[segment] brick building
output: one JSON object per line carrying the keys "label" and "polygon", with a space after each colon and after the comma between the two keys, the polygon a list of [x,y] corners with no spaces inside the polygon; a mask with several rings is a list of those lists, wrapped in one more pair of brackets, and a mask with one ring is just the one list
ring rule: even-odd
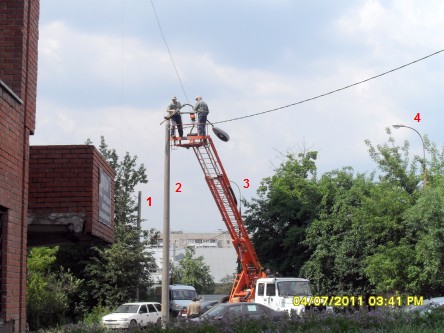
{"label": "brick building", "polygon": [[[85,241],[89,243],[106,242],[112,242],[114,237],[112,224],[114,208],[113,204],[113,181],[115,174],[113,170],[94,146],[86,145],[62,145],[60,146],[30,146],[30,154],[28,227],[28,246],[46,245]],[[50,234],[50,239],[46,236]]]}
{"label": "brick building", "polygon": [[0,7],[0,332],[24,332],[26,328],[26,261],[28,245],[50,245],[76,241],[99,242],[111,242],[113,238],[113,219],[114,211],[113,202],[114,172],[96,149],[92,146],[69,146],[29,147],[29,137],[34,134],[35,127],[38,43],[39,0],[0,0]]}
{"label": "brick building", "polygon": [[26,323],[26,276],[27,230],[28,184],[29,138],[34,132],[35,124],[37,69],[39,0],[2,0],[0,4],[0,183],[1,261],[0,286],[1,290],[0,315],[0,330],[5,331],[24,331]]}

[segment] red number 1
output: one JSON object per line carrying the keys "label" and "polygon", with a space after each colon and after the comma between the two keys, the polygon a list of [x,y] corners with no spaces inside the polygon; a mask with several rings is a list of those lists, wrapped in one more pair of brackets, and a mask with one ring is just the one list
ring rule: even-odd
{"label": "red number 1", "polygon": [[421,113],[417,113],[415,117],[414,116],[414,121],[415,119],[418,123],[419,122],[421,121],[420,114]]}
{"label": "red number 1", "polygon": [[152,205],[151,200],[152,200],[151,197],[149,197],[147,198],[148,206],[151,206]]}

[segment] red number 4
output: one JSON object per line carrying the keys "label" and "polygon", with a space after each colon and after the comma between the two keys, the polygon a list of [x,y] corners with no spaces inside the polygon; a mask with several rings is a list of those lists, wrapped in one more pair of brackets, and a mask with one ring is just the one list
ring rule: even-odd
{"label": "red number 4", "polygon": [[419,122],[421,121],[420,114],[421,113],[417,113],[415,117],[414,116],[414,121],[415,119],[418,123]]}

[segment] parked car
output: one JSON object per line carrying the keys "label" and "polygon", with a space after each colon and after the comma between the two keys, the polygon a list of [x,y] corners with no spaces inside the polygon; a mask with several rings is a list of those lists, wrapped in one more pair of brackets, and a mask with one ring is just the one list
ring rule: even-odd
{"label": "parked car", "polygon": [[[219,301],[199,301],[199,302],[201,306],[200,314],[198,315],[201,315],[210,309],[215,305],[219,303]],[[187,316],[187,308],[185,305],[183,308],[178,311],[178,318],[186,318]]]}
{"label": "parked car", "polygon": [[161,317],[161,304],[156,302],[137,302],[135,303],[126,303],[121,305],[110,314],[107,315],[102,318],[102,322],[107,328],[116,329],[116,328],[123,329],[127,329],[137,327],[144,327],[150,322],[157,322]]}
{"label": "parked car", "polygon": [[434,308],[443,308],[444,310],[444,297],[434,297],[436,298],[425,299],[423,305],[415,306],[410,306],[406,308],[406,311],[411,312],[418,312],[422,314],[429,311]]}
{"label": "parked car", "polygon": [[200,301],[201,307],[201,312],[200,310],[201,315],[206,312],[212,308],[216,305],[219,304],[219,301]]}
{"label": "parked car", "polygon": [[274,318],[278,318],[282,316],[282,313],[276,311],[264,305],[256,303],[251,303],[248,302],[244,303],[228,303],[218,304],[214,306],[202,315],[198,317],[191,320],[220,320],[227,317],[240,316],[240,317],[257,318],[265,317]]}

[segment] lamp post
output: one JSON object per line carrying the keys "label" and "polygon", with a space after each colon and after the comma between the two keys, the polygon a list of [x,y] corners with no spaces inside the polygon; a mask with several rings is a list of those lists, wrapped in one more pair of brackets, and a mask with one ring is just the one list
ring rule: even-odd
{"label": "lamp post", "polygon": [[427,180],[428,180],[426,167],[425,150],[425,146],[424,141],[420,133],[414,128],[401,124],[395,124],[391,126],[396,129],[398,129],[404,127],[404,128],[408,128],[416,132],[419,136],[421,140],[423,149],[423,156],[422,165],[423,169],[424,185],[424,189],[427,185]]}

